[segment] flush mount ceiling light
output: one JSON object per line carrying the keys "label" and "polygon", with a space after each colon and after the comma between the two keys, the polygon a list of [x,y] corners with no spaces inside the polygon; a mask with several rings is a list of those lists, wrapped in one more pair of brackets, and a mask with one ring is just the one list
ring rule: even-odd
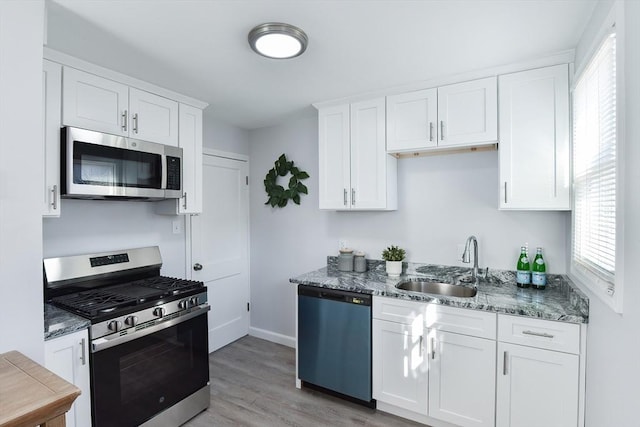
{"label": "flush mount ceiling light", "polygon": [[308,43],[308,36],[299,28],[289,24],[272,22],[259,25],[253,28],[248,35],[248,40],[251,47],[256,53],[269,58],[280,59],[294,58],[300,55],[306,50]]}

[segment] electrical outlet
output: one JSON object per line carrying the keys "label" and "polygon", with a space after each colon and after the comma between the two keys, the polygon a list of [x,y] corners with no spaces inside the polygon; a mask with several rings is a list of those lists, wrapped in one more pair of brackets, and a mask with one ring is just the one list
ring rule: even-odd
{"label": "electrical outlet", "polygon": [[172,223],[172,228],[173,234],[181,234],[182,230],[182,225],[180,220],[174,220]]}
{"label": "electrical outlet", "polygon": [[342,239],[340,239],[339,242],[339,249],[344,249],[348,247],[347,245],[347,241]]}
{"label": "electrical outlet", "polygon": [[462,262],[463,260],[463,255],[465,248],[465,244],[457,244],[457,256],[456,260]]}

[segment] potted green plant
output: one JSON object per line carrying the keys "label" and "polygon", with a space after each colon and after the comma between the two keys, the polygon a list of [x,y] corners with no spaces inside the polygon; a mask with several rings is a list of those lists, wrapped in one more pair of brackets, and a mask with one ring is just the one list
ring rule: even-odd
{"label": "potted green plant", "polygon": [[383,250],[382,255],[383,259],[386,261],[386,271],[389,276],[400,276],[402,273],[402,262],[404,259],[406,254],[405,250],[393,245]]}

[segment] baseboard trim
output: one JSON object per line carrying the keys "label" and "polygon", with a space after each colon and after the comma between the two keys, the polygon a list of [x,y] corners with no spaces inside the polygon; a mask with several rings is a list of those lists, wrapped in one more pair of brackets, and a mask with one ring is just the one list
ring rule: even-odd
{"label": "baseboard trim", "polygon": [[287,346],[293,348],[296,346],[296,341],[294,337],[292,337],[266,330],[253,327],[249,327],[249,335],[279,344]]}

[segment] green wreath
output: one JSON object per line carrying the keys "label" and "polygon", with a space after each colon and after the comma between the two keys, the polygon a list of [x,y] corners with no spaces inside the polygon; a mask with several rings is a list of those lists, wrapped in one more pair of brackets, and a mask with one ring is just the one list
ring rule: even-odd
{"label": "green wreath", "polygon": [[[283,154],[274,162],[275,166],[267,172],[264,182],[266,194],[270,197],[265,204],[269,204],[273,207],[285,207],[290,199],[299,206],[300,202],[300,194],[308,194],[308,190],[306,186],[299,181],[309,178],[308,173],[295,167],[293,161],[287,161],[285,154]],[[277,184],[277,180],[278,176],[283,177],[290,173],[291,176],[287,190],[282,186]]]}

